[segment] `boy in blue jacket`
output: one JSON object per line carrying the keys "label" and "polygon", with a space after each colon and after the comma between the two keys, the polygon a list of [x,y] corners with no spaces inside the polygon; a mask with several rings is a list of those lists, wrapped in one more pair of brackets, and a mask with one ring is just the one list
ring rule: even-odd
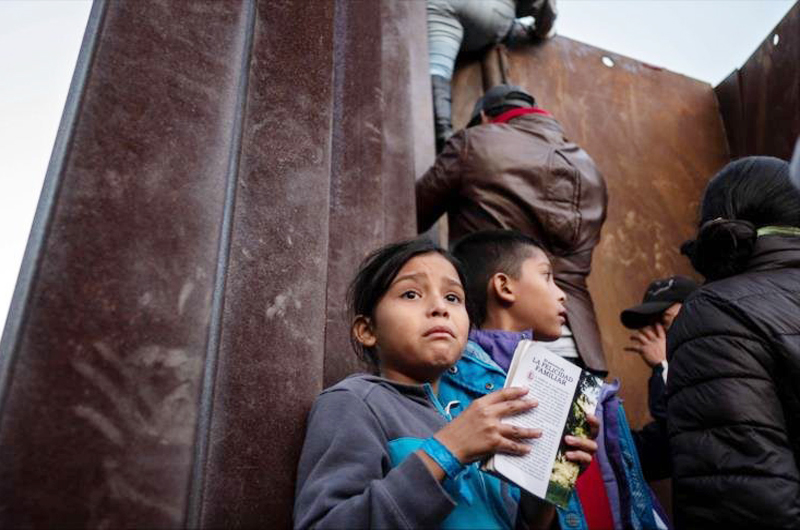
{"label": "boy in blue jacket", "polygon": [[[464,354],[457,364],[444,373],[440,381],[439,398],[442,403],[459,402],[451,406],[451,412],[454,417],[467,408],[471,402],[503,387],[516,345],[521,339],[552,341],[558,340],[567,317],[564,305],[566,295],[554,282],[550,260],[536,241],[518,232],[510,230],[491,230],[477,232],[463,238],[454,245],[452,252],[464,266],[467,278],[466,286],[469,313],[472,327]],[[566,443],[577,449],[566,453],[567,458],[586,467],[592,462],[589,456],[597,447],[594,441],[567,436]],[[521,505],[539,503],[533,496],[522,495]],[[598,427],[597,418],[590,416],[589,421],[595,431]],[[567,520],[568,510],[559,514],[563,524]],[[562,351],[570,349],[561,347],[552,350]],[[584,446],[584,451],[576,450]]]}

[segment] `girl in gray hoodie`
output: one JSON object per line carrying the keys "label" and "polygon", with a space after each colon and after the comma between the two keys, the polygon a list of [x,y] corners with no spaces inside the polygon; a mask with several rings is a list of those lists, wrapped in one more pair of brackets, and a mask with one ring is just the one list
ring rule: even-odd
{"label": "girl in gray hoodie", "polygon": [[451,255],[426,239],[418,239],[386,246],[367,257],[351,286],[352,340],[355,350],[374,364],[377,375],[355,374],[321,393],[312,408],[298,469],[294,522],[296,528],[514,528],[518,513],[532,527],[546,525],[553,510],[533,502],[518,510],[519,500],[502,481],[479,470],[477,462],[497,452],[521,455],[531,450],[524,440],[541,436],[541,430],[516,427],[501,422],[501,418],[534,408],[538,403],[524,398],[526,389],[506,388],[475,401],[454,420],[447,405],[436,398],[440,374],[458,362],[467,340],[469,321],[465,306],[464,277],[460,265]]}

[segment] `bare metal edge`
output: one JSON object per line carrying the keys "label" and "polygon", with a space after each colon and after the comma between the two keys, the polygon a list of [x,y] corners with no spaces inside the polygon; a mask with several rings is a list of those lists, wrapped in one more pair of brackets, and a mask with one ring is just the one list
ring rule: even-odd
{"label": "bare metal edge", "polygon": [[38,203],[0,343],[0,421],[3,414],[21,338],[28,318],[29,300],[37,278],[65,168],[67,164],[74,135],[79,118],[85,90],[100,39],[108,4],[108,0],[95,0],[92,6],[53,148]]}
{"label": "bare metal edge", "polygon": [[255,32],[256,10],[255,0],[246,0],[245,29],[237,92],[236,106],[229,150],[225,198],[220,234],[209,328],[195,440],[188,501],[186,507],[185,528],[200,528],[202,524],[203,497],[206,475],[206,466],[212,422],[214,392],[222,328],[225,288],[231,249],[232,234],[242,141],[245,108],[246,108],[254,32]]}

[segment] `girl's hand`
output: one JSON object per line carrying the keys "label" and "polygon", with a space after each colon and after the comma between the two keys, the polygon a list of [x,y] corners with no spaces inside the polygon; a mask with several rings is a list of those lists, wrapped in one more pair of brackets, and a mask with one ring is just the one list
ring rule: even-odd
{"label": "girl's hand", "polygon": [[593,457],[597,451],[599,445],[593,440],[597,437],[599,430],[599,421],[593,414],[587,414],[587,420],[590,426],[590,438],[578,437],[567,435],[565,439],[566,444],[575,450],[565,452],[566,459],[581,465],[581,472],[585,471],[591,463]]}
{"label": "girl's hand", "polygon": [[531,448],[520,440],[540,437],[542,433],[541,429],[525,428],[502,423],[501,418],[532,409],[539,404],[534,400],[521,399],[528,393],[527,389],[511,387],[503,389],[476,400],[454,420],[435,434],[435,438],[449,449],[452,454],[463,464],[471,463],[498,452],[524,456]]}

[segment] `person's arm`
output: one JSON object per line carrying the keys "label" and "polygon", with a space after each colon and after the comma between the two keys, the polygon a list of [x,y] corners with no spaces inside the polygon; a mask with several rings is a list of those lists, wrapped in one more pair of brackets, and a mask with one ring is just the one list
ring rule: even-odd
{"label": "person's arm", "polygon": [[665,395],[666,387],[666,377],[664,377],[667,369],[667,361],[663,360],[662,362],[654,367],[648,382],[648,405],[651,416],[654,420],[661,422],[666,422],[666,399]]}
{"label": "person's arm", "polygon": [[655,420],[666,421],[666,404],[664,394],[666,386],[665,370],[667,369],[666,352],[666,332],[662,324],[658,323],[639,329],[630,337],[631,343],[623,350],[638,354],[651,369],[652,373],[648,383],[649,394],[648,399],[648,404],[651,415]]}
{"label": "person's arm", "polygon": [[310,414],[307,432],[298,468],[297,489],[294,510],[294,528],[408,528],[435,527],[449,514],[456,505],[419,456],[414,453],[389,471],[390,461],[383,430],[372,412],[358,396],[346,390],[326,392],[319,397]]}
{"label": "person's arm", "polygon": [[672,465],[666,419],[666,415],[662,418],[648,423],[639,430],[632,430],[631,434],[635,444],[645,479],[649,481],[664,479],[670,477],[672,473]]}
{"label": "person's arm", "polygon": [[641,464],[643,473],[647,480],[656,480],[669,477],[672,472],[666,423],[666,379],[664,375],[666,367],[666,332],[660,322],[638,330],[631,337],[631,343],[625,350],[639,355],[652,370],[648,383],[648,407],[653,420],[642,428],[631,432]]}
{"label": "person's arm", "polygon": [[442,151],[437,157],[432,167],[417,181],[415,186],[417,213],[417,229],[420,234],[429,229],[448,208],[453,201],[457,200],[460,183],[461,172],[466,145],[466,135],[464,131],[460,131],[450,138]]}

